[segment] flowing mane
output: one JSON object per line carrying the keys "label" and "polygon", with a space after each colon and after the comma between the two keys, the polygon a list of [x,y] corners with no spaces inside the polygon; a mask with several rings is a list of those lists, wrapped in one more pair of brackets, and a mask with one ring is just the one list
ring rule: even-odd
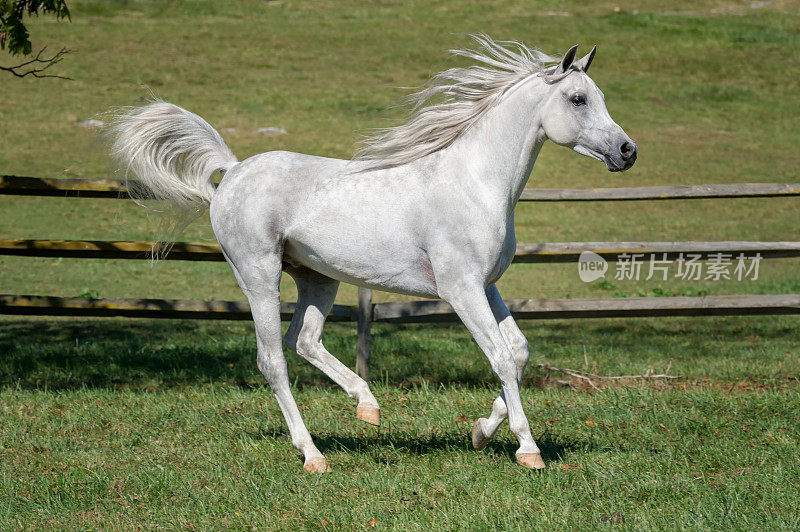
{"label": "flowing mane", "polygon": [[411,106],[411,117],[402,125],[378,130],[376,135],[367,138],[354,158],[369,163],[369,167],[390,167],[402,165],[447,147],[468,130],[484,113],[495,105],[507,90],[530,75],[543,73],[548,66],[561,60],[516,41],[495,41],[484,34],[470,35],[479,45],[479,50],[450,50],[451,54],[479,61],[480,65],[452,68],[435,75],[421,90],[406,97],[405,102]]}

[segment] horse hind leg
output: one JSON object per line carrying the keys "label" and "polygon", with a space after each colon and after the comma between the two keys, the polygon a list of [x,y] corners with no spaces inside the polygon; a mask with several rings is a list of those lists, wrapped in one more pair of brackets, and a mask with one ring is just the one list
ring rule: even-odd
{"label": "horse hind leg", "polygon": [[380,426],[380,416],[378,403],[366,382],[325,349],[321,339],[325,320],[332,307],[338,290],[339,282],[311,270],[289,267],[286,271],[294,278],[298,289],[298,301],[292,321],[284,338],[286,345],[323,372],[344,389],[349,396],[357,400],[356,414],[358,419],[375,426]]}
{"label": "horse hind leg", "polygon": [[242,290],[249,302],[254,320],[258,347],[257,365],[269,384],[287,423],[292,443],[304,456],[304,471],[322,473],[331,471],[327,461],[315,445],[304,423],[297,405],[291,391],[286,362],[281,342],[280,295],[281,258],[279,253],[274,253],[254,259],[249,257],[245,260],[232,261],[223,247],[224,253]]}

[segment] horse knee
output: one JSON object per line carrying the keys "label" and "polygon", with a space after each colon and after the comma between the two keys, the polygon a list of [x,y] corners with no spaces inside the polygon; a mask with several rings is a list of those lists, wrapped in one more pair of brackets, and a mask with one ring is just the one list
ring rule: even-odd
{"label": "horse knee", "polygon": [[517,380],[516,374],[517,374],[515,361],[510,352],[509,352],[502,356],[502,355],[493,360],[490,360],[492,368],[503,384],[509,383]]}

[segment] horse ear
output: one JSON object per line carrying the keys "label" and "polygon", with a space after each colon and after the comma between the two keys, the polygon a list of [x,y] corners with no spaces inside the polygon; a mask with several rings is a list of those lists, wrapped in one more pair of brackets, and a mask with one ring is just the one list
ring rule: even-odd
{"label": "horse ear", "polygon": [[576,44],[567,51],[562,60],[559,67],[559,72],[567,72],[572,65],[575,59],[577,51],[578,45]]}
{"label": "horse ear", "polygon": [[598,46],[594,46],[590,52],[590,53],[585,56],[576,62],[575,65],[578,69],[583,71],[585,74],[589,68],[596,53],[597,47]]}
{"label": "horse ear", "polygon": [[557,67],[555,67],[548,71],[544,76],[544,81],[549,84],[555,83],[565,77],[570,73],[574,63],[578,46],[577,44],[568,50]]}

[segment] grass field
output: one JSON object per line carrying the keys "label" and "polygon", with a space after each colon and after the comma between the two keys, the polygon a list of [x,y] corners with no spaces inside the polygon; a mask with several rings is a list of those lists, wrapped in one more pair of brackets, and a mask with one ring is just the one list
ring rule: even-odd
{"label": "grass field", "polygon": [[[600,393],[579,382],[531,368],[522,391],[527,414],[550,468],[540,474],[522,471],[512,461],[515,444],[506,427],[482,454],[469,449],[468,435],[475,418],[487,415],[498,386],[482,354],[461,326],[376,326],[372,387],[381,402],[384,425],[377,431],[355,420],[353,403],[312,367],[289,354],[289,369],[304,418],[335,472],[320,478],[304,475],[278,409],[255,367],[252,324],[108,319],[31,319],[0,317],[0,529],[23,529],[423,529],[736,529],[791,530],[800,528],[800,415],[798,317],[690,318],[527,322],[523,324],[535,362],[611,375],[666,371],[684,377],[675,383],[604,383]],[[640,159],[630,173],[610,175],[601,164],[552,145],[545,147],[528,186],[582,187],[799,181],[800,5],[796,0],[759,3],[704,0],[665,8],[662,2],[430,2],[92,1],[72,1],[71,24],[36,18],[29,24],[36,45],[75,49],[58,69],[75,81],[0,78],[0,173],[46,177],[109,177],[109,166],[92,133],[76,124],[117,105],[134,105],[151,92],[200,114],[218,128],[240,159],[272,148],[349,158],[360,135],[403,115],[394,107],[404,90],[454,63],[443,50],[469,45],[463,32],[484,31],[499,39],[518,39],[556,54],[576,43],[600,48],[591,73],[605,93],[610,113],[640,145]],[[518,242],[610,240],[796,240],[800,212],[796,198],[666,202],[522,204],[517,209]],[[235,299],[243,298],[225,264],[14,258],[0,257],[0,293]],[[800,292],[799,259],[764,262],[757,282],[579,282],[574,265],[514,265],[498,285],[507,298]],[[0,238],[149,239],[153,225],[138,208],[124,201],[0,197]],[[353,366],[355,327],[331,324],[323,337],[329,349]],[[199,223],[184,235],[187,240],[213,240],[208,223]],[[253,132],[267,126],[286,129],[287,134],[268,138]],[[343,286],[338,302],[353,304],[356,290]],[[286,279],[283,299],[294,299],[294,287]],[[379,302],[399,298],[376,293]]]}
{"label": "grass field", "polygon": [[[540,474],[522,470],[512,461],[516,444],[506,427],[482,454],[471,449],[467,437],[474,419],[488,412],[497,389],[483,356],[462,328],[435,326],[376,327],[373,389],[382,405],[383,426],[376,430],[355,420],[353,402],[297,356],[289,356],[296,397],[318,445],[335,470],[321,479],[301,473],[301,457],[292,449],[281,414],[253,365],[252,325],[189,322],[166,327],[162,322],[109,320],[6,320],[0,328],[0,383],[1,517],[9,528],[230,528],[347,530],[396,527],[419,530],[601,528],[622,524],[631,529],[797,529],[799,522],[800,393],[797,386],[796,319],[750,318],[525,323],[525,331],[535,349],[532,361],[592,370],[605,374],[669,370],[687,377],[676,385],[612,386],[601,393],[560,387],[561,376],[529,371],[522,397],[549,468]],[[355,336],[351,326],[330,325],[326,338],[329,348],[352,365]]]}

